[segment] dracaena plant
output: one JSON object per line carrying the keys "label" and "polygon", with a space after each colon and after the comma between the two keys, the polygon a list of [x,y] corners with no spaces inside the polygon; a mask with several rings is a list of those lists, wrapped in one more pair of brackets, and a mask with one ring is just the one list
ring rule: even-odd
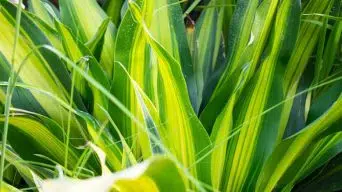
{"label": "dracaena plant", "polygon": [[174,0],[107,0],[100,4],[94,0],[59,0],[53,4],[47,0],[30,0],[23,6],[2,0],[0,6],[0,109],[3,114],[0,118],[1,144],[0,191],[30,190],[35,191],[196,191],[331,191],[342,189],[341,175],[342,127],[342,47],[341,43],[342,21],[342,6],[340,0],[212,0],[191,2]]}

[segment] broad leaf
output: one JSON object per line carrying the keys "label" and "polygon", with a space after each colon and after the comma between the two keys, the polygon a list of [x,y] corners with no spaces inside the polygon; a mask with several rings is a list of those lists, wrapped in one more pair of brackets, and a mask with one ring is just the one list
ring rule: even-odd
{"label": "broad leaf", "polygon": [[[64,24],[71,28],[72,31],[76,38],[80,40],[82,43],[86,43],[88,41],[93,38],[101,24],[108,17],[102,9],[97,3],[96,0],[74,1],[66,0],[60,0],[61,19]],[[100,61],[99,61],[109,77],[111,77],[113,72],[114,56],[114,41],[116,32],[116,28],[113,23],[110,23],[107,29],[104,39],[103,47]]]}

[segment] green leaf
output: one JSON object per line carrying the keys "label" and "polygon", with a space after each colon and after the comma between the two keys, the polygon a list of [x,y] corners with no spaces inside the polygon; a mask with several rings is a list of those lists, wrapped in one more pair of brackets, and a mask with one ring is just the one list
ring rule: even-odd
{"label": "green leaf", "polygon": [[40,175],[44,175],[43,171],[41,172],[39,172],[39,168],[36,167],[36,168],[28,162],[25,161],[18,156],[13,150],[13,149],[8,148],[7,150],[6,148],[6,157],[5,155],[6,162],[7,162],[15,167],[15,171],[17,171],[20,175],[25,181],[29,186],[34,187],[35,185],[34,180],[32,174],[34,171],[35,169]]}
{"label": "green leaf", "polygon": [[48,24],[43,20],[37,16],[29,12],[26,12],[27,16],[30,17],[30,18],[44,34],[49,41],[50,41],[52,45],[58,49],[58,50],[63,51],[63,48],[62,43],[58,37],[58,32],[54,29],[54,25],[51,26]]}
{"label": "green leaf", "polygon": [[[79,66],[87,73],[88,73],[98,82],[107,89],[110,87],[108,77],[102,69],[100,65],[97,61],[92,55],[89,49],[83,45],[73,37],[69,30],[61,23],[59,21],[55,21],[56,27],[59,32],[63,44],[64,50],[73,62],[79,62]],[[108,108],[108,101],[106,97],[100,93],[98,89],[88,84],[88,83],[83,77],[83,76],[77,73],[76,74],[72,73],[76,76],[75,79],[75,87],[80,93],[90,112],[100,121],[104,121],[106,118],[101,108],[102,107],[106,109]]]}
{"label": "green leaf", "polygon": [[[157,42],[161,44],[166,51],[178,62],[180,63],[182,71],[187,87],[188,92],[188,96],[195,111],[197,111],[197,105],[199,102],[197,96],[197,89],[194,69],[194,65],[193,65],[186,35],[186,31],[183,19],[182,12],[180,5],[178,0],[162,0],[158,1],[150,2],[152,9],[150,15],[151,19],[145,18],[145,21],[150,30],[151,35]],[[157,61],[152,59],[152,64],[157,65]]]}
{"label": "green leaf", "polygon": [[[43,108],[40,104],[29,91],[24,89],[19,88],[14,90],[14,93],[12,99],[12,105],[19,108],[36,112],[39,112],[40,114],[47,115],[47,114]],[[7,60],[1,52],[0,53],[0,71],[2,75],[0,78],[0,81],[4,82],[8,81],[10,74],[10,67],[11,67]],[[0,99],[3,104],[5,103],[6,99],[6,87],[1,86],[1,95]],[[21,79],[18,80],[21,81]]]}
{"label": "green leaf", "polygon": [[42,186],[42,190],[55,191],[66,191],[70,190],[77,191],[110,191],[108,190],[118,191],[177,191],[181,192],[186,191],[185,185],[182,174],[174,163],[174,162],[164,157],[156,156],[156,157],[123,171],[112,174],[94,178],[87,180],[78,180],[67,178],[64,179],[48,180],[43,181]]}
{"label": "green leaf", "polygon": [[167,136],[174,139],[167,146],[172,147],[170,149],[184,166],[189,168],[189,172],[195,177],[206,183],[210,183],[210,172],[209,165],[210,159],[206,158],[199,162],[196,161],[211,148],[211,143],[205,130],[196,116],[188,96],[185,80],[182,73],[181,66],[162,45],[153,38],[149,32],[143,17],[137,4],[133,2],[129,3],[131,12],[135,19],[143,29],[143,34],[149,44],[152,48],[155,55],[158,60],[159,83],[158,88],[158,106],[160,118],[166,129]]}
{"label": "green leaf", "polygon": [[[285,186],[284,189],[291,190],[295,182],[305,177],[314,170],[321,166],[325,163],[330,159],[342,151],[341,144],[342,140],[341,133],[333,133],[339,131],[339,125],[341,124],[341,120],[330,126],[329,131],[322,134],[321,139],[317,141],[313,141],[311,145],[307,147],[305,151],[302,156],[295,161],[288,170],[287,172],[278,184],[278,187],[282,187]],[[316,99],[312,104],[309,111],[307,121],[306,123],[309,124],[313,122],[326,112],[334,103],[339,97],[342,90],[342,86],[338,80],[327,90]]]}
{"label": "green leaf", "polygon": [[[122,20],[117,35],[115,51],[115,59],[113,81],[111,89],[111,93],[121,101],[130,111],[137,118],[138,122],[135,122],[118,108],[118,106],[111,104],[109,106],[109,111],[111,116],[115,121],[124,137],[134,137],[131,139],[127,140],[128,145],[133,149],[135,155],[139,157],[141,152],[144,158],[149,157],[152,153],[151,148],[145,146],[150,146],[146,129],[147,125],[144,119],[140,104],[135,91],[134,86],[130,78],[132,78],[145,92],[148,87],[152,90],[153,83],[152,79],[156,78],[155,72],[147,62],[150,58],[145,38],[141,34],[141,28],[135,22],[128,11]],[[144,4],[146,11],[150,10],[149,4]],[[150,97],[152,91],[147,91],[147,93]],[[138,142],[143,147],[139,148]],[[146,15],[148,18],[150,15]]]}
{"label": "green leaf", "polygon": [[326,163],[338,154],[342,152],[342,136],[340,132],[336,134],[332,134],[316,142],[316,141],[312,142],[302,154],[302,156],[295,160],[278,183],[276,187],[285,191],[293,190],[292,189],[296,182],[301,180],[306,177],[315,170]]}
{"label": "green leaf", "polygon": [[[209,0],[188,2],[177,0],[105,0],[101,2],[94,0],[76,1],[60,0],[58,9],[46,1],[30,0],[29,11],[23,10],[21,19],[21,9],[5,1],[0,1],[0,25],[2,29],[0,39],[0,113],[6,108],[5,115],[0,117],[0,128],[3,123],[3,159],[6,164],[0,174],[4,176],[4,181],[16,188],[29,187],[22,190],[36,190],[42,179],[52,179],[43,182],[47,190],[63,191],[67,190],[88,191],[108,190],[123,191],[288,191],[299,189],[308,190],[312,186],[319,190],[327,181],[337,185],[330,176],[339,176],[339,167],[330,169],[320,169],[342,151],[341,116],[342,112],[341,17],[340,0],[325,1],[313,0]],[[184,23],[185,16],[191,21],[190,25]]]}
{"label": "green leaf", "polygon": [[[9,120],[9,126],[10,124],[8,139],[9,142],[14,149],[20,156],[26,160],[37,160],[37,157],[33,154],[41,154],[49,157],[62,164],[64,160],[64,153],[65,147],[63,141],[63,129],[54,122],[53,121],[42,116],[34,117],[21,114],[12,114]],[[68,167],[73,168],[77,161],[78,156],[78,152],[75,151],[75,149],[69,148],[69,152]],[[0,116],[0,125],[3,126],[4,118],[3,116]],[[34,146],[28,150],[26,145]]]}
{"label": "green leaf", "polygon": [[315,175],[311,176],[310,180],[305,181],[294,191],[300,191],[304,192],[309,191],[315,191],[319,192],[328,191],[337,191],[342,190],[342,187],[340,179],[342,176],[342,168],[341,163],[342,157],[341,153],[340,153],[326,165],[316,172]]}
{"label": "green leaf", "polygon": [[[233,125],[232,130],[226,131],[227,133],[239,130],[238,134],[229,141],[227,148],[226,166],[222,180],[222,187],[224,191],[245,190],[251,190],[255,185],[254,181],[258,174],[268,155],[272,152],[275,142],[279,120],[278,112],[279,108],[267,114],[263,114],[264,111],[278,103],[283,99],[281,84],[281,79],[283,67],[286,63],[286,59],[288,59],[298,30],[299,22],[300,6],[298,1],[284,1],[279,4],[278,11],[276,15],[269,46],[269,53],[266,53],[265,58],[260,65],[256,75],[252,77],[249,84],[244,88],[233,112],[233,122],[228,122]],[[277,3],[273,0],[270,5],[270,12],[273,12],[274,7]],[[222,132],[227,122],[220,127]],[[230,117],[231,111],[224,114]]]}
{"label": "green leaf", "polygon": [[[256,8],[252,8],[255,6],[255,2],[249,2],[250,6],[240,3],[237,5],[238,9],[235,11],[239,11],[243,13],[236,12],[235,14],[252,14],[245,18],[241,18],[238,16],[233,17],[232,24],[242,22],[231,26],[231,34],[233,38],[228,45],[228,51],[231,51],[230,55],[223,73],[216,87],[214,83],[211,87],[206,87],[206,95],[204,95],[204,102],[209,102],[202,112],[200,116],[202,122],[208,131],[210,132],[216,118],[219,114],[233,92],[240,92],[255,73],[260,59],[267,41],[268,41],[268,35],[271,29],[271,24],[273,23],[273,19],[277,6],[277,1],[264,1]],[[244,43],[247,33],[249,36],[249,42]],[[216,88],[211,96],[211,88]],[[252,21],[252,28],[248,27]],[[233,43],[239,43],[242,45],[236,45]],[[231,65],[237,66],[232,69]],[[236,46],[241,48],[233,48]],[[232,58],[237,57],[236,60]]]}
{"label": "green leaf", "polygon": [[[147,120],[143,115],[140,101],[138,100],[131,81],[127,75],[125,70],[127,70],[130,76],[145,93],[153,103],[158,112],[159,108],[158,91],[158,70],[157,66],[159,61],[153,56],[151,56],[151,51],[143,34],[142,27],[137,24],[135,19],[131,16],[130,12],[127,12],[120,25],[116,42],[115,61],[116,59],[113,84],[111,92],[123,102],[126,107],[131,109],[131,110],[143,125],[145,128],[149,126]],[[155,37],[161,39],[161,43],[167,47],[171,53],[177,56],[176,58],[186,60],[190,58],[180,54],[186,54],[188,50],[184,47],[187,42],[181,35],[185,27],[169,16],[169,12],[176,16],[176,19],[181,19],[181,15],[177,4],[174,4],[171,8],[164,6],[166,2],[160,2],[138,1],[142,6],[145,21],[150,25],[151,31]],[[112,106],[110,110],[112,117],[119,117],[116,121],[121,129],[124,136],[128,137],[137,132],[141,132],[137,138],[129,142],[129,144],[135,146],[136,141],[140,143],[143,157],[148,157],[152,151],[148,147],[148,135],[144,134],[149,132],[149,130],[141,131],[141,127],[135,122],[120,111],[116,106]],[[140,149],[134,146],[135,154],[139,157]],[[160,27],[160,20],[162,17],[166,22]],[[172,27],[181,27],[182,30],[173,31]],[[163,132],[161,126],[157,132]],[[175,46],[175,42],[179,42],[179,46]],[[188,67],[189,62],[183,64]],[[124,92],[121,90],[129,90]],[[158,122],[159,120],[153,119]],[[185,73],[191,72],[192,70]]]}
{"label": "green leaf", "polygon": [[51,4],[46,0],[29,0],[29,10],[41,19],[50,26],[53,27],[54,25],[53,20],[47,9],[48,6],[51,9],[53,9]]}
{"label": "green leaf", "polygon": [[[217,8],[212,8],[204,10],[201,15],[193,29],[188,30],[194,30],[195,35],[194,39],[189,43],[193,44],[193,48],[194,50],[192,55],[197,88],[197,102],[195,107],[195,111],[199,110],[202,101],[202,97],[205,88],[210,81],[208,80],[213,81],[211,76],[215,73],[217,69],[218,57],[222,42],[222,30],[224,14],[224,9],[220,7]],[[212,0],[207,6],[214,6],[217,4],[223,4],[223,0]]]}
{"label": "green leaf", "polygon": [[120,12],[121,14],[121,9],[125,0],[107,0],[103,6],[103,7],[107,14],[111,19],[113,23],[117,26],[119,26],[120,20],[121,22],[121,17]]}
{"label": "green leaf", "polygon": [[2,185],[0,190],[4,192],[20,192],[20,190],[16,188],[11,185],[8,184],[4,182],[3,185]]}
{"label": "green leaf", "polygon": [[92,39],[91,39],[85,44],[97,59],[100,59],[100,55],[102,51],[103,45],[104,40],[106,31],[109,24],[110,20],[111,19],[107,18],[101,24],[95,35],[94,35]]}
{"label": "green leaf", "polygon": [[298,132],[305,127],[307,119],[308,112],[308,108],[312,108],[312,101],[310,100],[311,96],[311,92],[306,91],[311,88],[310,87],[313,79],[313,69],[311,68],[307,68],[307,69],[304,73],[299,81],[296,96],[293,100],[293,105],[292,103],[292,99],[284,104],[285,106],[289,105],[291,106],[292,104],[291,114],[290,112],[288,122],[282,139],[286,138]]}
{"label": "green leaf", "polygon": [[86,122],[88,130],[89,133],[94,143],[104,151],[107,157],[107,161],[112,169],[113,170],[120,170],[125,167],[123,166],[121,161],[122,157],[122,151],[112,138],[110,134],[106,128],[105,127],[101,127],[93,117],[86,113],[80,111],[78,112],[81,116]]}
{"label": "green leaf", "polygon": [[148,97],[142,90],[135,82],[133,82],[136,95],[137,98],[139,102],[138,102],[141,108],[146,126],[147,135],[149,140],[149,142],[141,143],[142,144],[146,144],[141,146],[145,150],[151,150],[152,154],[160,154],[165,153],[164,148],[165,148],[164,144],[168,143],[167,140],[167,136],[165,132],[165,127],[164,129],[163,125],[160,120],[158,112],[152,102]]}
{"label": "green leaf", "polygon": [[[286,98],[291,98],[296,93],[298,86],[299,81],[308,63],[310,57],[317,43],[319,37],[320,31],[320,26],[314,25],[310,23],[302,23],[295,45],[294,49],[292,50],[292,54],[287,66],[285,70],[284,79],[284,91],[286,95]],[[303,11],[303,13],[312,13],[312,12],[324,14],[328,14],[331,8],[332,1],[327,1],[321,2],[313,0],[310,0]],[[281,114],[281,122],[278,134],[278,142],[280,142],[283,137],[284,132],[286,127],[293,103],[293,99],[286,103]],[[316,19],[320,21],[324,19],[322,17],[308,15],[301,19],[303,20],[304,18]]]}
{"label": "green leaf", "polygon": [[[332,71],[335,59],[335,57],[339,48],[338,46],[339,46],[341,40],[342,28],[342,21],[337,21],[334,25],[333,29],[330,35],[329,36],[327,43],[325,47],[324,54],[322,59],[322,63],[321,65],[317,67],[316,76],[315,82],[319,82],[323,81],[328,77],[329,77],[331,71]],[[314,92],[317,94],[321,90],[318,90]]]}
{"label": "green leaf", "polygon": [[[97,4],[96,0],[79,1],[59,0],[62,22],[70,28],[77,39],[78,39],[83,43],[85,43],[92,39],[101,25],[102,22],[108,17],[101,7]],[[111,77],[113,72],[114,54],[114,47],[115,43],[114,41],[116,33],[116,28],[114,24],[110,23],[105,34],[103,47],[101,55],[101,60],[99,61],[101,65],[104,69],[109,77]]]}
{"label": "green leaf", "polygon": [[[12,67],[17,71],[22,66],[18,76],[19,79],[26,84],[33,85],[39,89],[47,91],[65,101],[69,100],[69,92],[71,88],[70,77],[65,66],[58,57],[48,51],[37,49],[43,44],[49,45],[50,43],[45,36],[25,13],[22,14],[20,34],[18,41],[14,64],[9,62],[12,53],[8,47],[12,47],[15,33],[14,32],[15,28],[14,23],[16,9],[12,4],[5,2],[1,2],[2,7],[0,11],[0,22],[7,29],[0,38],[1,66],[1,70],[9,72],[8,68]],[[20,96],[17,101],[13,101],[14,106],[21,107],[15,103],[33,103],[31,106],[32,110],[43,108],[44,112],[63,126],[64,124],[64,120],[67,119],[67,112],[62,107],[56,106],[56,102],[43,95],[36,92],[32,92],[28,94]],[[80,130],[80,123],[74,118],[71,123],[73,137],[81,137]],[[84,109],[83,103],[78,95],[75,95],[74,102],[80,109]],[[32,102],[33,100],[30,94],[31,94],[36,102]],[[38,102],[41,107],[34,104]],[[41,110],[37,110],[36,112],[41,112]],[[21,99],[26,99],[22,101]]]}
{"label": "green leaf", "polygon": [[[257,185],[259,190],[265,190],[269,191],[275,188],[277,183],[283,176],[295,160],[301,157],[301,156],[305,150],[306,146],[310,146],[310,144],[318,140],[323,135],[328,131],[330,126],[337,121],[342,118],[342,97],[340,96],[338,100],[331,106],[329,110],[316,120],[310,124],[303,130],[299,133],[281,142],[269,158],[263,169]],[[298,170],[293,170],[292,174],[296,174]]]}

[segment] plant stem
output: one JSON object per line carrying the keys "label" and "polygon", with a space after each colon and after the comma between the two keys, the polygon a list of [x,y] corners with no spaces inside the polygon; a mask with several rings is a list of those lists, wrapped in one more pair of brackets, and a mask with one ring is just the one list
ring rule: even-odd
{"label": "plant stem", "polygon": [[[16,80],[15,71],[14,67],[12,67],[10,76],[9,80],[9,84],[7,88],[6,97],[5,108],[4,112],[5,118],[4,127],[2,137],[1,157],[0,164],[0,190],[2,189],[4,172],[5,159],[6,151],[7,139],[9,123],[9,116],[12,97],[15,85]],[[11,62],[12,66],[14,66],[16,49],[20,31],[20,22],[21,18],[22,6],[23,0],[19,0],[19,2],[17,5],[16,21],[15,28],[15,36],[12,54]]]}
{"label": "plant stem", "polygon": [[[65,155],[65,157],[64,166],[66,170],[68,169],[67,164],[68,166],[68,154],[70,139],[71,120],[71,115],[72,111],[70,110],[69,109],[68,116],[67,129],[66,138]],[[72,79],[71,94],[69,103],[70,109],[72,109],[74,93],[74,89],[75,83],[76,74],[75,70],[72,70]]]}

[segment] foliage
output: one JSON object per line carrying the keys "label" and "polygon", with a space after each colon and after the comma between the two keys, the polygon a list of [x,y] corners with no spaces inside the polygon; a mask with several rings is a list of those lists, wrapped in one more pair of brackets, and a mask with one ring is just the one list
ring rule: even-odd
{"label": "foliage", "polygon": [[[49,191],[174,191],[304,191],[319,187],[323,189],[342,190],[340,181],[335,181],[331,175],[341,175],[342,129],[342,42],[342,5],[341,1],[299,0],[214,0],[186,2],[175,0],[107,0],[102,6],[94,0],[60,0],[58,7],[46,0],[29,0],[27,9],[3,0],[0,3],[0,110],[4,113],[0,117],[2,137],[0,189],[6,191],[20,190]],[[335,183],[333,187],[325,188],[331,182]]]}

